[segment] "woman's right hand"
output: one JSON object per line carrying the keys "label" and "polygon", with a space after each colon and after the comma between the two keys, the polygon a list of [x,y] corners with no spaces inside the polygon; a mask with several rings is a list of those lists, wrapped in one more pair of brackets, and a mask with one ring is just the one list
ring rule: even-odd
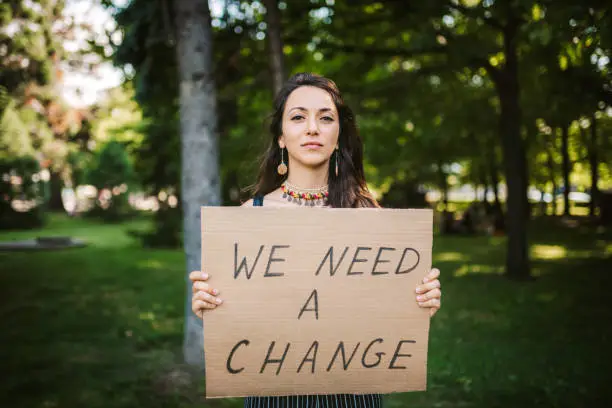
{"label": "woman's right hand", "polygon": [[219,291],[217,289],[211,288],[207,281],[209,277],[207,273],[200,271],[193,271],[189,274],[189,278],[192,282],[192,310],[198,317],[203,318],[204,311],[214,309],[223,303],[222,299],[218,298]]}

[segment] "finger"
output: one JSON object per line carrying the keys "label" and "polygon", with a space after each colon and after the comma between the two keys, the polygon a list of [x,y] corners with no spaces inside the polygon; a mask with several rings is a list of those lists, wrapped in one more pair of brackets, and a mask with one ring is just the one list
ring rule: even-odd
{"label": "finger", "polygon": [[203,313],[204,309],[202,304],[198,303],[201,301],[193,301],[192,304],[192,310],[194,314],[195,314],[202,319],[203,319]]}
{"label": "finger", "polygon": [[423,283],[425,283],[433,280],[438,278],[440,276],[440,272],[439,269],[435,268],[434,267],[423,279]]}
{"label": "finger", "polygon": [[217,295],[220,293],[218,289],[213,288],[212,289],[208,283],[200,281],[195,281],[192,286],[192,290],[194,293],[199,291],[203,291],[209,293],[213,295]]}
{"label": "finger", "polygon": [[192,302],[192,309],[196,315],[201,315],[203,311],[214,309],[218,306],[214,304],[200,300],[196,300]]}
{"label": "finger", "polygon": [[439,280],[435,278],[435,280],[425,283],[416,287],[416,292],[417,294],[424,293],[431,290],[438,288],[440,288],[441,285]]}
{"label": "finger", "polygon": [[418,302],[418,305],[423,308],[440,308],[441,305],[440,300],[440,299],[435,298],[430,300],[422,302]]}
{"label": "finger", "polygon": [[220,305],[223,301],[219,298],[212,295],[206,292],[203,291],[199,291],[194,294],[193,298],[197,300],[202,300],[213,304]]}
{"label": "finger", "polygon": [[195,293],[199,291],[204,291],[208,292],[209,291],[209,287],[208,283],[203,282],[198,280],[199,281],[194,281],[192,285],[192,292]]}
{"label": "finger", "polygon": [[210,276],[206,273],[201,271],[192,271],[189,275],[189,279],[193,281],[203,280],[207,280],[209,277]]}
{"label": "finger", "polygon": [[439,309],[440,308],[438,308],[433,307],[429,309],[430,315],[430,317],[433,317]]}
{"label": "finger", "polygon": [[416,299],[417,299],[418,302],[422,302],[433,299],[440,299],[441,297],[441,293],[440,289],[436,288],[435,288],[421,295],[418,295]]}

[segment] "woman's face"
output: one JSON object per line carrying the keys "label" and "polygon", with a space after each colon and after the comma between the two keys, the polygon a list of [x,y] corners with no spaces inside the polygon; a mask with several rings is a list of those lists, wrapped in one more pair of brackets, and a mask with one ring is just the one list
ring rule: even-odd
{"label": "woman's face", "polygon": [[293,91],[289,96],[286,102],[282,120],[282,134],[279,138],[279,146],[287,149],[290,163],[298,163],[306,167],[316,168],[323,165],[327,165],[338,143],[340,124],[337,109],[330,94],[324,90],[311,86],[301,86]]}

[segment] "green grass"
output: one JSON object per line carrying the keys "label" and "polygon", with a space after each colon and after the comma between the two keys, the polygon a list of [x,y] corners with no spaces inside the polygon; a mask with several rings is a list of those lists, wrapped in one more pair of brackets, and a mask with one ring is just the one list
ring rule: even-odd
{"label": "green grass", "polygon": [[[0,384],[0,406],[4,408],[39,407],[239,407],[241,399],[205,401],[202,381],[180,362],[184,305],[184,258],[181,251],[141,249],[127,231],[147,228],[146,219],[118,225],[54,216],[43,231],[0,232],[0,240],[28,238],[39,235],[68,235],[85,239],[91,244],[86,248],[38,252],[0,253],[0,359],[5,374]],[[500,276],[504,259],[504,239],[483,237],[436,237],[434,241],[434,264],[442,270],[443,308],[433,319],[430,336],[428,391],[386,396],[386,407],[562,407],[605,406],[604,401],[611,401],[609,344],[612,339],[612,231],[585,226],[567,227],[547,218],[531,223],[531,250],[536,281],[526,283],[512,282]]]}

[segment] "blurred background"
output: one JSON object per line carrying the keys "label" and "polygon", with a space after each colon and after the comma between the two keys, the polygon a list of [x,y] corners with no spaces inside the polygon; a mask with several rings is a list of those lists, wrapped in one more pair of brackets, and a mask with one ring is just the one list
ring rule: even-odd
{"label": "blurred background", "polygon": [[[273,111],[272,98],[284,80],[296,72],[313,71],[335,80],[355,114],[365,146],[365,169],[369,187],[384,207],[435,209],[434,265],[442,270],[443,308],[431,322],[428,391],[387,396],[385,407],[579,407],[612,403],[609,372],[612,310],[608,289],[612,283],[612,4],[602,0],[462,0],[304,1],[170,0],[10,0],[0,6],[0,359],[6,376],[0,384],[0,407],[239,407],[242,399],[205,400],[196,328],[192,327],[185,281],[192,236],[184,230],[183,191],[197,189],[203,205],[239,205],[247,199],[269,136],[265,120]],[[204,170],[197,174],[181,157],[202,160]],[[204,140],[187,156],[181,145]],[[180,90],[191,89],[199,98],[187,98]]]}

